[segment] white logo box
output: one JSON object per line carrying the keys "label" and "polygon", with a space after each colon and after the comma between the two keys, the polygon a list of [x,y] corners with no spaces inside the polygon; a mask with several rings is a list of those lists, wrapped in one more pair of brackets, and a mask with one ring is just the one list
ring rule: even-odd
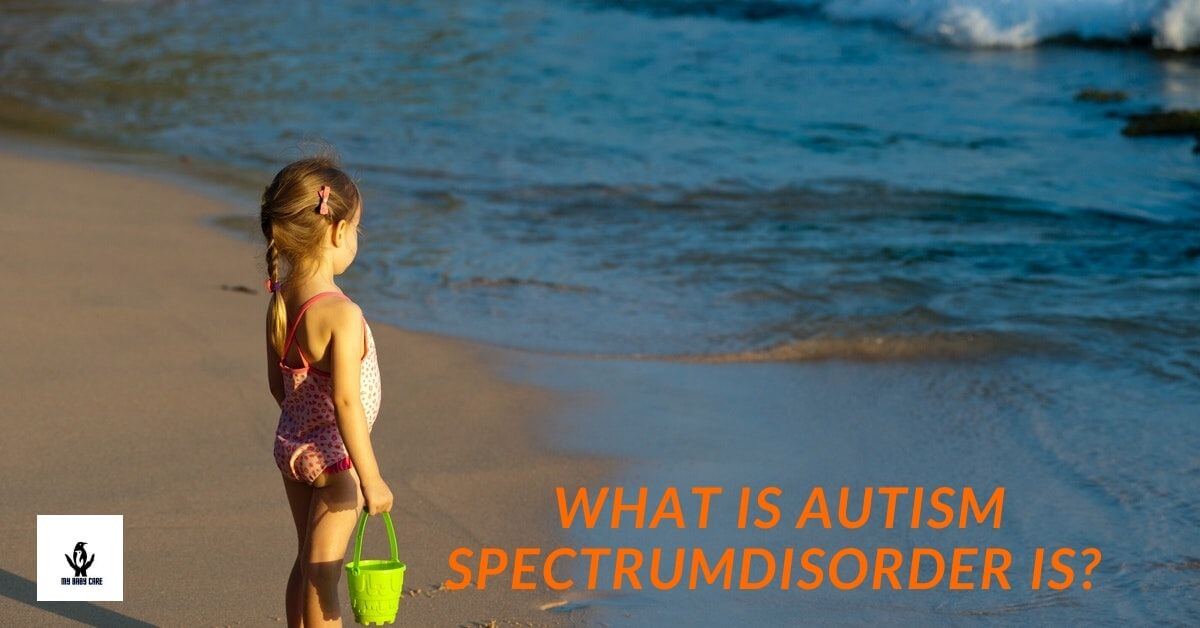
{"label": "white logo box", "polygon": [[[37,515],[37,601],[123,601],[123,515]],[[73,563],[85,568],[78,576]]]}

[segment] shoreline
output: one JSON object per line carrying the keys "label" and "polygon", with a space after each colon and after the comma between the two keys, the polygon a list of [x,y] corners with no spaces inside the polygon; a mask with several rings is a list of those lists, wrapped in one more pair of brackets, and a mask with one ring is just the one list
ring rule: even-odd
{"label": "shoreline", "polygon": [[[232,186],[206,193],[177,179],[189,176],[132,163],[105,164],[106,151],[47,142],[9,133],[0,140],[0,171],[9,185],[9,247],[4,272],[9,304],[0,320],[21,333],[7,336],[0,376],[16,391],[4,422],[17,452],[3,463],[12,493],[0,525],[15,532],[0,542],[0,554],[15,558],[0,566],[24,594],[0,596],[0,615],[19,623],[48,623],[53,618],[201,625],[282,623],[283,588],[295,553],[295,532],[268,445],[278,416],[261,372],[263,296],[221,286],[258,286],[260,248],[233,235],[213,221],[235,212]],[[518,382],[501,374],[513,351],[434,333],[411,331],[372,319],[380,356],[385,399],[372,441],[396,500],[393,511],[402,558],[409,566],[400,619],[423,626],[486,622],[561,626],[585,619],[586,609],[547,613],[539,608],[572,598],[546,590],[436,591],[436,585],[453,576],[446,557],[457,546],[556,544],[567,535],[554,526],[552,487],[559,483],[585,485],[614,469],[615,459],[553,451],[544,436],[548,421],[568,404],[567,395]],[[60,604],[35,602],[35,513],[123,513],[125,524],[125,601]],[[367,533],[365,554],[387,554],[382,526]],[[343,622],[353,622],[343,584],[341,601]]]}

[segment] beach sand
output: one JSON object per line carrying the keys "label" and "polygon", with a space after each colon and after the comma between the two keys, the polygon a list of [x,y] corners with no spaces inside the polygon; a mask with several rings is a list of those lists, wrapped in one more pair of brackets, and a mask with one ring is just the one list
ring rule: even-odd
{"label": "beach sand", "polygon": [[[0,518],[0,617],[5,625],[283,625],[283,589],[296,552],[296,535],[271,447],[279,411],[267,389],[262,337],[265,300],[260,246],[225,236],[207,221],[229,213],[257,214],[254,197],[236,209],[214,196],[152,175],[125,173],[88,160],[54,158],[8,149],[0,154],[5,243],[0,249],[4,307],[0,311],[4,405],[3,507]],[[383,406],[371,438],[383,472],[396,497],[392,513],[407,574],[399,623],[422,626],[559,625],[585,622],[585,611],[545,612],[540,607],[566,598],[551,591],[513,592],[506,586],[454,592],[434,589],[453,574],[446,557],[457,546],[552,547],[560,544],[552,487],[597,482],[613,462],[558,454],[542,446],[538,427],[564,398],[501,377],[506,351],[444,337],[403,331],[372,320],[383,378]],[[124,602],[36,602],[36,514],[124,514]],[[386,557],[386,533],[381,521],[371,520],[363,556]],[[343,577],[341,602],[343,622],[354,624]]]}

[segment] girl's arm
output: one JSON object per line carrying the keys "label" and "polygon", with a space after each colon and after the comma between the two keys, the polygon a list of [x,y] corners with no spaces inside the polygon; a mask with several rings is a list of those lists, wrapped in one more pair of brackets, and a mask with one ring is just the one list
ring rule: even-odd
{"label": "girl's arm", "polygon": [[266,335],[266,346],[268,373],[268,378],[270,390],[278,405],[282,407],[284,396],[284,389],[282,377],[278,364],[281,358],[277,353],[271,342],[271,336],[273,329],[271,314],[268,308]]}
{"label": "girl's arm", "polygon": [[330,348],[331,352],[332,392],[339,432],[358,474],[370,514],[386,511],[391,509],[392,495],[382,478],[373,450],[360,397],[360,370],[366,342],[361,309],[353,303],[342,302],[334,315]]}

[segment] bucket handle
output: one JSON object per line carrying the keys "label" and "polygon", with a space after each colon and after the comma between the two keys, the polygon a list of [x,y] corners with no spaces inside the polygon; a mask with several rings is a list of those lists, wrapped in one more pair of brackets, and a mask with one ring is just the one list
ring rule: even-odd
{"label": "bucket handle", "polygon": [[[362,542],[365,530],[365,524],[369,515],[368,510],[362,510],[358,521],[352,570],[355,574],[359,573],[359,565],[361,558]],[[387,530],[391,557],[391,561],[399,563],[398,554],[397,541],[395,536],[393,524],[389,512],[385,511],[382,513]]]}

